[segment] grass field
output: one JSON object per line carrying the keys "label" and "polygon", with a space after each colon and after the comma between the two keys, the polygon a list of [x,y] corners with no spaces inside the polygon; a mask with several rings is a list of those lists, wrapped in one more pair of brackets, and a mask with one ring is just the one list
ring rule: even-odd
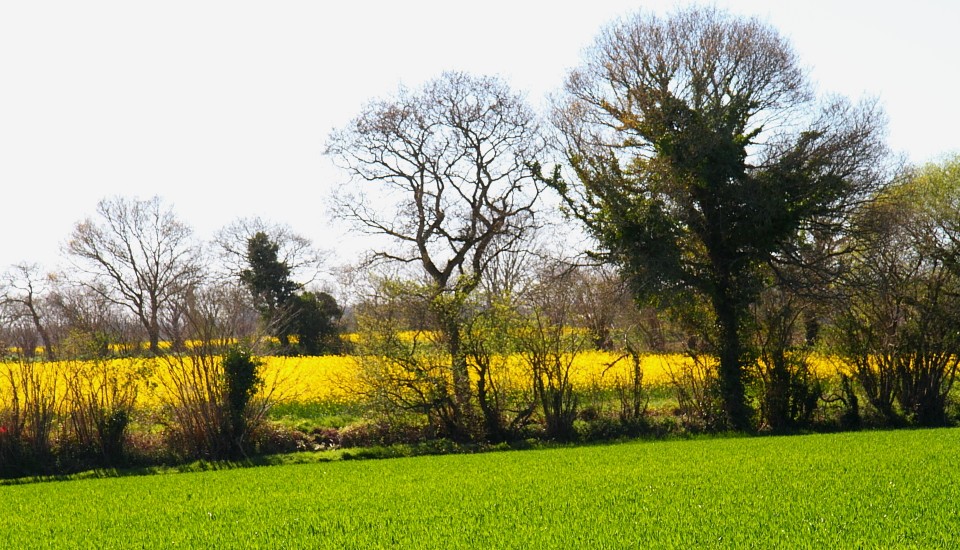
{"label": "grass field", "polygon": [[347,461],[154,476],[79,480],[0,487],[0,548],[256,547],[269,548],[531,548],[722,547],[803,548],[872,547],[955,548],[960,542],[960,470],[956,466],[960,428],[800,436],[689,440],[470,455],[453,455],[370,461]]}

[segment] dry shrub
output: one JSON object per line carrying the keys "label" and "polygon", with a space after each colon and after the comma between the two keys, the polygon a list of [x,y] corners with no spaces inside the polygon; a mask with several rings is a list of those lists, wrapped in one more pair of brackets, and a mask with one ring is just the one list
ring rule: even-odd
{"label": "dry shrub", "polygon": [[706,356],[693,354],[688,361],[679,361],[667,368],[670,381],[676,392],[678,403],[677,413],[684,427],[692,431],[714,431],[722,428],[726,422],[722,406],[716,361]]}
{"label": "dry shrub", "polygon": [[84,361],[68,361],[64,370],[65,389],[67,394],[65,419],[80,453],[92,455],[107,465],[115,465],[124,461],[129,424],[135,411],[139,390],[151,373],[149,368],[143,363],[134,359],[106,361],[101,359]]}
{"label": "dry shrub", "polygon": [[[170,421],[168,432],[171,451],[184,457],[213,459],[222,458],[238,458],[247,454],[252,433],[263,423],[272,404],[279,398],[282,379],[276,377],[263,381],[261,363],[244,352],[231,351],[221,354],[199,347],[189,355],[168,355],[158,360],[159,373],[158,378],[160,402]],[[232,358],[238,352],[251,362],[238,366]]]}
{"label": "dry shrub", "polygon": [[53,457],[51,437],[54,429],[60,403],[57,373],[48,371],[56,368],[55,364],[21,360],[14,363],[4,363],[0,370],[0,476],[19,475],[46,471],[53,463]]}
{"label": "dry shrub", "polygon": [[608,364],[603,372],[604,376],[618,363],[623,360],[629,360],[630,368],[628,373],[612,373],[612,387],[617,397],[620,406],[618,413],[619,419],[624,422],[630,422],[639,419],[646,413],[649,399],[644,388],[643,354],[635,348],[630,348]]}

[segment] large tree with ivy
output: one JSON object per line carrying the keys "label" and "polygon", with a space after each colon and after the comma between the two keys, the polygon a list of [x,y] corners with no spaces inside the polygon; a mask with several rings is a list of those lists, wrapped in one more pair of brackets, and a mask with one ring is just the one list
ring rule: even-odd
{"label": "large tree with ivy", "polygon": [[746,335],[749,308],[780,265],[824,259],[825,242],[835,242],[851,208],[873,192],[885,150],[882,141],[883,116],[873,103],[854,105],[840,98],[818,103],[790,45],[776,30],[756,19],[736,17],[712,8],[687,8],[662,17],[647,12],[615,22],[603,30],[579,67],[570,73],[555,112],[572,176],[556,171],[551,180],[570,208],[593,232],[607,258],[621,266],[641,300],[703,300],[712,314],[710,336],[719,359],[719,380],[724,410],[731,428],[750,429],[752,413],[745,396],[745,372],[750,360]]}

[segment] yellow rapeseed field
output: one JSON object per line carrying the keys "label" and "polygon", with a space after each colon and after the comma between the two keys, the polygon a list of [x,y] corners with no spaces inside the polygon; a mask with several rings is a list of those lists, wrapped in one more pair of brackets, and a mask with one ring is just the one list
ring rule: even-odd
{"label": "yellow rapeseed field", "polygon": [[[135,385],[137,405],[143,407],[155,406],[163,402],[164,392],[171,391],[171,374],[183,368],[183,364],[169,359],[126,358],[103,361],[72,361],[21,363],[12,362],[0,363],[0,408],[10,396],[13,385],[23,388],[29,370],[33,382],[51,390],[61,400],[69,400],[73,389],[80,388],[85,392],[108,392],[117,387]],[[355,401],[358,396],[358,389],[363,387],[360,358],[353,356],[321,356],[317,357],[261,357],[264,388],[275,400],[343,402]],[[631,358],[608,352],[591,351],[578,354],[570,365],[569,378],[576,389],[607,388],[632,381],[633,364]],[[692,359],[682,355],[645,355],[641,362],[644,386],[670,383],[671,376],[692,365]],[[529,387],[531,374],[520,356],[515,355],[500,361],[495,375],[501,384],[517,387]],[[817,357],[812,363],[818,375],[830,376],[842,368],[837,361]]]}

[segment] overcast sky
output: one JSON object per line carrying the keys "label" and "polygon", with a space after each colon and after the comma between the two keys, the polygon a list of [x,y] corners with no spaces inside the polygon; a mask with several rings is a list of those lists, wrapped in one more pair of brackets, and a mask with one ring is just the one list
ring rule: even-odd
{"label": "overcast sky", "polygon": [[[337,262],[350,262],[364,242],[346,235],[327,219],[326,198],[343,177],[322,154],[327,134],[353,117],[367,100],[393,92],[401,83],[412,87],[449,69],[502,76],[539,108],[604,24],[639,7],[664,13],[677,2],[601,0],[569,3],[525,0],[334,2],[97,1],[0,1],[0,185],[2,189],[0,268],[22,260],[53,266],[74,223],[91,214],[100,198],[119,194],[143,198],[160,194],[203,239],[238,217],[256,216],[288,224],[321,247],[341,250]],[[960,150],[960,3],[952,0],[903,2],[817,0],[795,1],[728,0],[713,3],[738,14],[760,16],[789,37],[820,92],[879,97],[889,117],[889,144],[917,164]]]}

